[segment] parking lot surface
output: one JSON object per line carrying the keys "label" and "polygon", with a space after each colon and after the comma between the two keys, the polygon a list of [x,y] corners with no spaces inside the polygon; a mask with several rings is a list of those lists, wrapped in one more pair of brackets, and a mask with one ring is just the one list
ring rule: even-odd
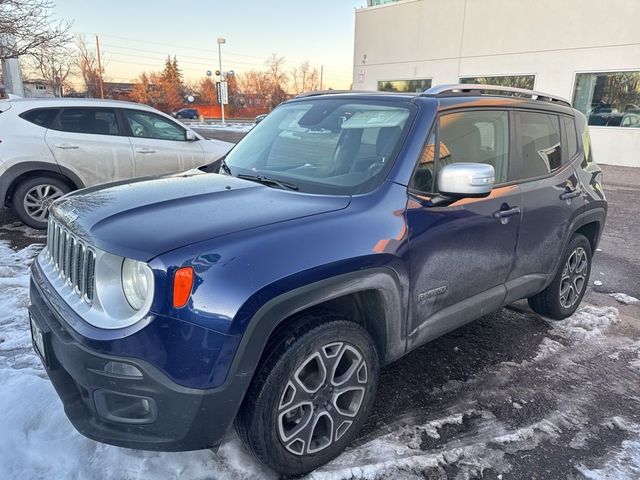
{"label": "parking lot surface", "polygon": [[[335,460],[307,477],[315,479],[390,478],[487,479],[640,479],[640,306],[629,297],[640,298],[640,170],[604,166],[605,189],[610,205],[606,229],[594,261],[589,289],[579,312],[563,322],[546,321],[530,311],[524,301],[498,311],[434,341],[384,369],[373,415],[356,443]],[[276,478],[254,461],[232,432],[217,454],[209,451],[172,454],[127,450],[96,443],[77,435],[64,416],[61,405],[30,347],[26,309],[28,302],[28,265],[45,240],[43,233],[21,226],[10,212],[2,211],[0,215],[0,384],[0,409],[5,427],[0,438],[0,457],[9,460],[0,467],[1,478],[151,478]],[[229,134],[206,129],[205,134],[220,139]]]}

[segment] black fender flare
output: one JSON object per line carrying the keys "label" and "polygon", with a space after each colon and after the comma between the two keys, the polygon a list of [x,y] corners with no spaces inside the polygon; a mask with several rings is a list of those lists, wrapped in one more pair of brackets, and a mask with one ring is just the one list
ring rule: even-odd
{"label": "black fender flare", "polygon": [[58,165],[53,163],[37,161],[28,161],[14,165],[5,171],[0,177],[0,195],[1,205],[7,206],[9,200],[8,195],[14,186],[14,181],[24,175],[33,172],[50,172],[58,176],[64,177],[73,184],[74,189],[84,188],[85,184],[76,174],[67,168]]}
{"label": "black fender flare", "polygon": [[283,321],[292,315],[332,299],[354,293],[371,290],[381,293],[385,308],[386,317],[377,320],[373,327],[380,330],[370,333],[374,336],[383,335],[385,340],[385,355],[383,361],[389,361],[400,357],[406,350],[407,289],[403,289],[399,278],[393,269],[386,267],[376,267],[370,269],[343,274],[299,287],[272,299],[256,311],[243,335],[228,374],[228,378],[235,376],[253,376],[270,336]]}
{"label": "black fender flare", "polygon": [[[594,222],[599,224],[598,235],[596,239],[594,245],[598,244],[604,228],[607,212],[606,203],[602,206],[587,206],[586,209],[581,212],[574,217],[569,226],[563,239],[562,252],[564,252],[571,238],[575,232],[583,226]],[[559,267],[561,259],[561,255],[556,261],[553,271],[554,273],[547,281],[544,288],[551,284]]]}

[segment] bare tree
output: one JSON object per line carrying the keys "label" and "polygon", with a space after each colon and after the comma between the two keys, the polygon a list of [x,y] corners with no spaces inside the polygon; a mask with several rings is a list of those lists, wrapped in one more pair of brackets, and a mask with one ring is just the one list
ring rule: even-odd
{"label": "bare tree", "polygon": [[74,73],[75,61],[73,51],[65,46],[60,46],[53,48],[43,45],[31,51],[28,65],[32,74],[38,77],[46,84],[52,87],[56,97],[63,96],[64,89],[69,86],[67,81]]}
{"label": "bare tree", "polygon": [[98,98],[100,95],[100,83],[101,75],[104,75],[104,64],[101,71],[98,65],[96,50],[91,46],[89,46],[83,36],[78,35],[75,40],[75,44],[77,51],[75,58],[75,65],[82,78],[86,91],[86,95],[91,98]]}
{"label": "bare tree", "polygon": [[313,91],[319,89],[319,73],[318,69],[310,65],[309,61],[307,61],[291,69],[291,81],[293,93],[298,94],[305,92]]}
{"label": "bare tree", "polygon": [[70,32],[71,23],[64,20],[56,20],[53,15],[54,3],[50,0],[0,0],[0,59],[11,58],[33,53],[44,48],[53,49],[66,45],[71,39]]}
{"label": "bare tree", "polygon": [[274,52],[268,59],[266,63],[267,67],[267,77],[270,83],[270,88],[271,92],[270,97],[270,107],[274,108],[281,103],[286,100],[288,96],[286,92],[288,81],[288,77],[285,71],[284,71],[285,57],[279,57]]}

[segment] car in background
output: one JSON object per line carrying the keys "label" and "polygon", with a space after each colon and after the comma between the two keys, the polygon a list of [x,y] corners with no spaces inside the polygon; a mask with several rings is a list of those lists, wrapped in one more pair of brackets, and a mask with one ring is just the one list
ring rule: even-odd
{"label": "car in background", "polygon": [[269,114],[260,114],[255,117],[254,123],[257,124],[264,120],[267,116]]}
{"label": "car in background", "polygon": [[34,228],[43,229],[47,226],[48,206],[53,200],[75,189],[135,178],[171,174],[192,169],[214,162],[230,149],[231,144],[207,139],[164,114],[148,106],[129,102],[89,99],[33,99],[0,99],[0,208],[12,208],[21,221]]}
{"label": "car in background", "polygon": [[199,114],[197,110],[193,108],[183,108],[173,113],[173,116],[178,119],[197,119],[199,118]]}

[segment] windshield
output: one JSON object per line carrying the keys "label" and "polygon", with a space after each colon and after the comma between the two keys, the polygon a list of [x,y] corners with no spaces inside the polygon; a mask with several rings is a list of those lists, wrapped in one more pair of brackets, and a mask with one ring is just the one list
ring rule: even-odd
{"label": "windshield", "polygon": [[289,182],[302,192],[330,194],[356,194],[371,190],[381,182],[391,166],[412,117],[413,106],[407,103],[391,103],[368,101],[359,102],[345,99],[317,99],[282,104],[270,114],[245,137],[225,158],[228,172],[235,176],[248,175]]}

